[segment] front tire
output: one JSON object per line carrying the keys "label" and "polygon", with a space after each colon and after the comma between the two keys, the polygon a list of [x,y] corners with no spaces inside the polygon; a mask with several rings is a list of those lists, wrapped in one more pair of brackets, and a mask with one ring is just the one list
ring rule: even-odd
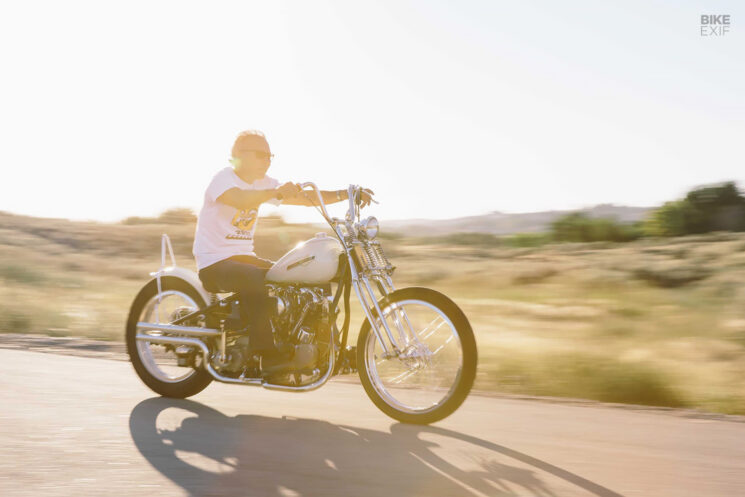
{"label": "front tire", "polygon": [[205,306],[204,300],[194,287],[180,278],[166,276],[161,278],[161,301],[158,305],[158,295],[157,280],[152,280],[142,288],[131,306],[126,329],[126,344],[129,357],[138,376],[151,390],[165,397],[184,398],[195,395],[208,386],[213,379],[208,372],[200,368],[178,367],[167,363],[175,361],[175,354],[162,353],[153,347],[157,346],[148,342],[136,341],[137,323],[141,321],[162,323],[168,323],[173,313],[183,309],[194,311]]}
{"label": "front tire", "polygon": [[[403,358],[399,357],[385,358],[383,349],[368,320],[363,323],[358,339],[357,350],[357,365],[362,385],[373,403],[387,415],[401,422],[415,424],[428,424],[441,420],[453,413],[463,402],[471,390],[475,378],[477,361],[477,349],[471,326],[461,309],[448,297],[434,290],[420,287],[412,287],[394,291],[378,302],[383,316],[400,343],[405,343],[409,354]],[[401,323],[403,332],[409,330],[408,338],[397,333],[397,323]]]}

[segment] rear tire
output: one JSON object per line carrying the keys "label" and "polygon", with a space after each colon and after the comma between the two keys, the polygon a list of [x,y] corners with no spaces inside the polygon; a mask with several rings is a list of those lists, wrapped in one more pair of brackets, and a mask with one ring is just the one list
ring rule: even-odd
{"label": "rear tire", "polygon": [[[209,385],[213,378],[208,372],[200,368],[192,368],[191,372],[185,372],[183,379],[169,379],[159,373],[157,377],[145,364],[151,358],[147,356],[150,345],[149,342],[137,342],[137,322],[143,320],[143,316],[149,306],[158,295],[157,282],[155,278],[143,287],[136,297],[131,307],[126,328],[126,342],[128,355],[137,374],[144,383],[152,390],[162,396],[176,398],[184,398],[192,396],[200,392]],[[161,278],[161,296],[169,291],[173,295],[179,295],[191,307],[201,308],[206,305],[200,293],[191,285],[180,278],[166,276]],[[161,316],[161,323],[167,322],[167,316]]]}
{"label": "rear tire", "polygon": [[[453,301],[443,294],[431,289],[419,287],[413,287],[397,290],[380,300],[379,306],[384,316],[390,316],[394,304],[414,310],[417,306],[429,311],[443,323],[432,330],[417,326],[415,316],[412,324],[421,342],[427,344],[427,350],[431,352],[433,345],[426,343],[435,332],[439,334],[442,346],[434,350],[426,367],[412,368],[398,359],[383,359],[379,357],[378,340],[367,319],[363,324],[357,342],[357,365],[360,378],[365,391],[376,406],[387,415],[401,422],[415,424],[428,424],[441,420],[453,413],[463,402],[472,388],[476,374],[477,350],[472,328],[463,312]],[[413,398],[411,393],[421,389],[421,381],[427,382],[428,370],[430,375],[441,374],[442,380],[432,390],[434,399],[447,388],[441,399],[433,401],[429,398],[420,405],[407,404],[407,400]],[[439,362],[442,356],[436,357],[443,348],[445,352],[444,356],[460,357],[460,362],[456,371],[457,362],[450,360],[450,364],[442,366]],[[385,369],[387,364],[393,365],[394,377],[381,378],[378,368]],[[414,378],[408,386],[399,386],[401,378]],[[437,331],[445,324],[449,325],[450,333]],[[438,382],[438,377],[431,380],[434,384]]]}

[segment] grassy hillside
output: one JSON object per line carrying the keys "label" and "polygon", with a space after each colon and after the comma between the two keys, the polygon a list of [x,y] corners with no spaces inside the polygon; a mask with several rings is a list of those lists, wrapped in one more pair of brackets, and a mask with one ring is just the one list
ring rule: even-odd
{"label": "grassy hillside", "polygon": [[[720,412],[745,414],[745,234],[718,233],[710,235],[659,240],[646,239],[630,243],[557,244],[531,248],[510,248],[491,237],[465,236],[461,239],[387,237],[383,243],[397,269],[395,277],[398,286],[426,285],[446,293],[462,306],[475,329],[481,357],[476,387],[504,392],[576,397],[667,406],[689,406]],[[173,240],[179,265],[194,268],[191,252],[194,224],[168,225],[146,224],[129,225],[86,223],[0,214],[0,332],[32,332],[122,341],[126,313],[136,293],[160,263],[160,233],[167,232]],[[287,225],[270,217],[259,221],[257,248],[260,255],[276,259],[296,243],[311,236],[319,229],[301,225]],[[353,334],[359,328],[361,312],[354,313]]]}

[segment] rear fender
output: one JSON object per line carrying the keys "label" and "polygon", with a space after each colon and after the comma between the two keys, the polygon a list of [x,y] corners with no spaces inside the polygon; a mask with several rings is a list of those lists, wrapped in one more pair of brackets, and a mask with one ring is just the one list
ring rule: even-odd
{"label": "rear fender", "polygon": [[[201,281],[195,272],[182,267],[166,267],[160,272],[160,276],[166,276],[178,278],[184,281],[195,288],[202,297],[205,303],[209,304],[212,300],[212,295],[204,289]],[[157,278],[159,272],[155,272],[150,275]]]}

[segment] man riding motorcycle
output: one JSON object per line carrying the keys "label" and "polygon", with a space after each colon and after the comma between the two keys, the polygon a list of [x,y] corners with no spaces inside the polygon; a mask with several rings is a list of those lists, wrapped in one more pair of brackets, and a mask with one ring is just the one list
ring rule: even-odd
{"label": "man riding motorcycle", "polygon": [[[266,174],[273,156],[264,135],[257,131],[244,131],[237,136],[232,149],[232,167],[223,168],[214,176],[206,190],[196,229],[193,251],[197,264],[199,277],[205,287],[215,292],[238,292],[241,318],[249,337],[251,354],[260,355],[262,372],[266,374],[303,367],[308,360],[291,350],[280,350],[274,343],[269,314],[268,297],[263,277],[273,262],[256,256],[253,241],[260,203],[313,206],[317,204],[293,182],[280,183]],[[348,199],[346,190],[321,191],[324,203],[329,204]],[[367,190],[362,192],[362,207],[370,203],[372,191]]]}

